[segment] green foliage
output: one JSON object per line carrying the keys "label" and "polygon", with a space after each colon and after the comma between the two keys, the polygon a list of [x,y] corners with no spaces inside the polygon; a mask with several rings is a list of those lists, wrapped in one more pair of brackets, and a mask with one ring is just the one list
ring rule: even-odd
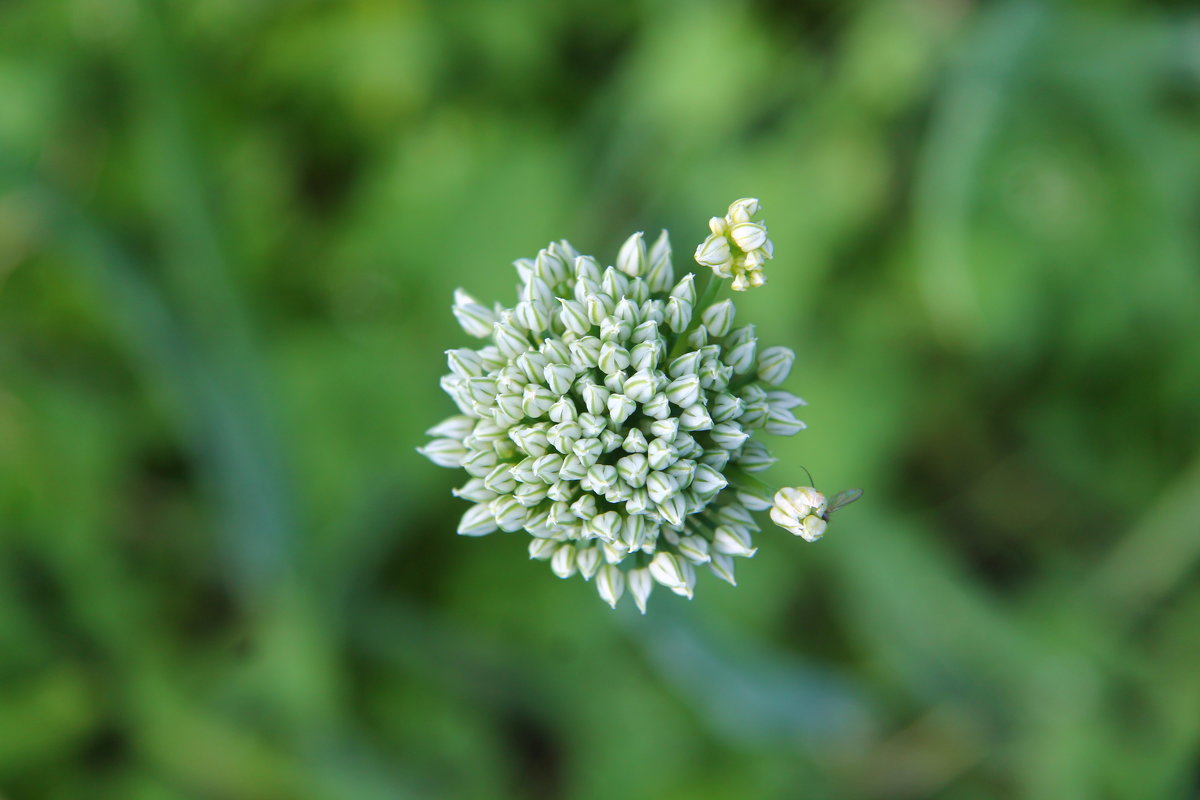
{"label": "green foliage", "polygon": [[[1131,3],[453,3],[67,0],[0,7],[0,607],[0,796],[16,798],[253,798],[1182,797],[1194,794],[1200,731],[1200,450],[1200,241],[1200,78],[1194,9]],[[736,590],[714,583],[692,603],[665,594],[647,619],[596,603],[591,585],[553,580],[509,535],[466,542],[452,534],[465,505],[448,494],[453,478],[415,453],[427,427],[453,411],[437,384],[445,348],[464,343],[447,308],[456,285],[490,301],[512,295],[511,262],[560,237],[611,259],[627,230],[670,228],[681,263],[730,197],[761,197],[776,247],[767,287],[738,300],[764,340],[794,345],[799,357],[787,387],[807,398],[809,431],[773,446],[783,465],[805,464],[823,487],[865,487],[819,546],[764,532]]]}

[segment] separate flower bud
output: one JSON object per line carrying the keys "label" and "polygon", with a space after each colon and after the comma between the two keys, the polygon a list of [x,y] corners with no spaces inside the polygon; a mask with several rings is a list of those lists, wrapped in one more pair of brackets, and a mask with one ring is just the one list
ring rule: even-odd
{"label": "separate flower bud", "polygon": [[589,580],[595,575],[601,564],[602,559],[602,555],[599,549],[595,547],[579,547],[577,551],[575,560],[576,566],[585,580]]}
{"label": "separate flower bud", "polygon": [[676,556],[666,551],[660,551],[655,554],[648,567],[648,572],[654,580],[670,589],[678,587],[686,587],[686,577]]}
{"label": "separate flower bud", "polygon": [[487,338],[492,335],[496,318],[494,314],[461,289],[457,289],[454,294],[454,303],[452,308],[455,318],[466,333],[471,336],[482,339]]}
{"label": "separate flower bud", "polygon": [[457,531],[458,535],[473,536],[482,536],[496,531],[498,526],[492,513],[490,505],[481,503],[474,506],[465,513],[461,519]]}
{"label": "separate flower bud", "polygon": [[752,545],[751,533],[743,527],[732,525],[719,525],[716,530],[713,539],[713,548],[716,552],[737,557],[752,557],[757,550]]}
{"label": "separate flower bud", "polygon": [[450,468],[461,467],[468,453],[462,442],[456,439],[446,438],[435,439],[425,446],[417,448],[417,452],[425,456],[438,466]]}
{"label": "separate flower bud", "polygon": [[609,563],[599,569],[596,578],[596,587],[601,598],[614,609],[625,589],[625,576],[619,568]]}
{"label": "separate flower bud", "polygon": [[629,237],[621,247],[616,262],[616,267],[624,273],[632,277],[640,276],[645,272],[647,260],[647,252],[642,232],[638,232]]}
{"label": "separate flower bud", "polygon": [[826,497],[811,487],[788,487],[777,492],[774,497],[774,504],[770,511],[770,517],[775,524],[796,535],[812,541],[821,536],[824,531],[824,525],[818,526],[806,520],[811,516],[819,523],[827,508]]}
{"label": "separate flower bud", "polygon": [[711,561],[709,565],[710,571],[719,578],[727,582],[733,586],[737,585],[735,574],[735,566],[733,557],[728,555],[723,554],[713,553],[711,557]]}
{"label": "separate flower bud", "polygon": [[565,579],[570,577],[576,573],[576,549],[574,545],[568,544],[563,544],[555,550],[551,559],[551,570],[560,578]]}
{"label": "separate flower bud", "polygon": [[528,549],[530,559],[537,560],[549,560],[560,546],[558,542],[552,539],[542,538],[531,538]]}
{"label": "separate flower bud", "polygon": [[792,367],[796,355],[790,348],[776,346],[763,351],[759,358],[757,373],[760,380],[772,385],[779,385],[786,379]]}
{"label": "separate flower bud", "polygon": [[698,536],[686,536],[681,538],[677,546],[679,553],[693,563],[698,564],[704,564],[709,562],[710,558],[708,541]]}
{"label": "separate flower bud", "polygon": [[702,324],[706,327],[711,335],[717,337],[725,336],[731,329],[735,314],[735,309],[732,301],[727,299],[708,307],[701,315]]}
{"label": "separate flower bud", "polygon": [[626,577],[629,588],[639,611],[644,615],[646,611],[646,605],[653,588],[654,580],[647,567],[632,569],[627,573]]}

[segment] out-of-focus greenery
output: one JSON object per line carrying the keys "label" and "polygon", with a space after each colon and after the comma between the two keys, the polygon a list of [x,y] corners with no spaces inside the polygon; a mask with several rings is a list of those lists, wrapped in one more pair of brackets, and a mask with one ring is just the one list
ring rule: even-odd
{"label": "out-of-focus greenery", "polygon": [[[1111,2],[510,2],[13,1],[0,6],[0,795],[5,798],[831,798],[1150,798],[1195,796],[1200,728],[1200,15],[1191,4]],[[736,590],[704,575],[694,603],[657,592],[648,617],[608,609],[582,580],[560,581],[526,555],[522,535],[456,538],[455,475],[416,455],[424,430],[453,409],[437,385],[446,348],[466,343],[447,309],[456,285],[489,300],[512,297],[511,262],[562,236],[608,260],[626,233],[669,227],[681,266],[729,200],[759,195],[777,248],[768,287],[738,301],[766,342],[793,345],[800,354],[790,387],[808,399],[808,432],[779,444],[775,481],[803,485],[802,463],[827,490],[862,485],[866,499],[840,514],[819,546],[767,529]]]}

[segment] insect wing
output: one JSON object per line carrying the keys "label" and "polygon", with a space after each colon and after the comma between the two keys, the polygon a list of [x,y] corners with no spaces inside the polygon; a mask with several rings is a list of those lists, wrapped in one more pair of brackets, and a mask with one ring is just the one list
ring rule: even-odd
{"label": "insect wing", "polygon": [[835,511],[858,500],[863,494],[863,490],[855,488],[841,491],[835,494],[829,502],[827,508],[826,515],[831,514]]}

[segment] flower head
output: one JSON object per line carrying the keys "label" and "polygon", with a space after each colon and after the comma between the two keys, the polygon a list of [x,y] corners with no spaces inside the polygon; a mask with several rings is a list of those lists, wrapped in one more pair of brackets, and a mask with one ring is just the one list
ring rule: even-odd
{"label": "flower head", "polygon": [[695,255],[697,263],[711,268],[716,276],[723,278],[732,278],[731,288],[735,291],[742,291],[765,284],[763,264],[772,258],[774,250],[772,242],[767,238],[767,230],[764,222],[751,220],[761,208],[756,198],[743,198],[732,203],[724,217],[713,217],[709,224],[711,233],[697,248]]}
{"label": "flower head", "polygon": [[[785,348],[758,349],[754,325],[736,326],[733,301],[715,302],[716,278],[700,302],[692,273],[676,280],[666,231],[648,249],[640,233],[628,238],[610,268],[561,241],[515,264],[521,282],[515,306],[488,308],[461,290],[455,293],[453,312],[467,334],[485,340],[480,347],[447,350],[449,372],[440,382],[460,411],[428,431],[433,440],[419,450],[437,465],[465,470],[469,479],[454,494],[472,504],[463,515],[457,532],[471,536],[522,530],[529,534],[529,557],[547,561],[557,576],[592,578],[602,599],[614,607],[627,590],[643,614],[654,583],[690,599],[699,566],[734,584],[734,558],[754,555],[753,535],[760,531],[752,512],[769,508],[777,523],[812,540],[821,534],[809,517],[822,523],[815,490],[783,490],[773,505],[753,474],[775,463],[758,434],[792,435],[804,427],[790,412],[804,401],[775,387],[786,378],[795,356]],[[771,253],[764,226],[750,221],[758,201],[740,199],[701,249],[737,287],[761,283],[761,264]]]}
{"label": "flower head", "polygon": [[827,502],[825,496],[812,487],[781,488],[774,496],[774,502],[770,510],[771,519],[779,526],[808,541],[815,541],[823,535],[827,524],[825,518],[827,510]]}

